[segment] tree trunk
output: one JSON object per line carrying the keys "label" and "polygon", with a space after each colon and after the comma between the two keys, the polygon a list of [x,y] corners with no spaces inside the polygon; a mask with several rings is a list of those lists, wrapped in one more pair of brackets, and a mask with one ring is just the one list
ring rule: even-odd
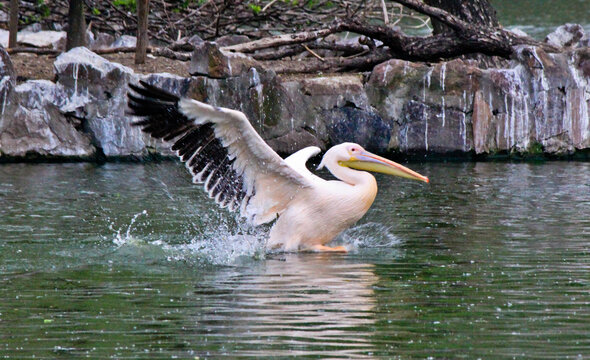
{"label": "tree trunk", "polygon": [[[455,16],[475,26],[484,26],[490,28],[498,28],[500,25],[497,18],[495,9],[491,5],[488,0],[423,0],[428,5],[442,9]],[[434,34],[439,34],[453,31],[449,27],[436,19],[431,18],[434,32]]]}
{"label": "tree trunk", "polygon": [[137,14],[138,18],[137,35],[137,40],[135,58],[135,64],[145,64],[147,45],[148,47],[148,26],[149,0],[137,0]]}
{"label": "tree trunk", "polygon": [[17,45],[18,20],[18,0],[10,0],[10,8],[9,31],[9,39],[8,48],[15,48]]}
{"label": "tree trunk", "polygon": [[68,19],[68,28],[67,35],[66,50],[81,46],[86,46],[86,23],[84,13],[84,0],[70,0],[69,6]]}
{"label": "tree trunk", "polygon": [[[462,20],[467,22],[472,25],[492,29],[500,28],[501,26],[497,18],[496,12],[488,0],[423,0],[427,5],[434,6],[444,10]],[[460,57],[464,58],[477,60],[480,67],[484,68],[491,67],[501,67],[506,60],[491,56],[487,56],[480,53],[475,54],[467,54]],[[453,30],[438,20],[431,18],[434,34],[453,33]]]}

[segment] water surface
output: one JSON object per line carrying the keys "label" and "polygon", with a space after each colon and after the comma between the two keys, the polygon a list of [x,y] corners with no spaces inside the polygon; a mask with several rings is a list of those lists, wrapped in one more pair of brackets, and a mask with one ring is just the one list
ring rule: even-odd
{"label": "water surface", "polygon": [[78,164],[0,165],[0,358],[124,358],[135,359],[172,358],[261,358],[284,357],[329,358],[499,358],[587,358],[590,346],[590,162],[517,163],[411,164],[412,168],[430,177],[431,185],[379,176],[380,196],[364,219],[337,240],[352,249],[348,255],[264,254],[264,230],[249,229],[215,206],[191,185],[183,167],[173,162],[156,164]]}
{"label": "water surface", "polygon": [[498,18],[503,26],[511,28],[517,28],[524,31],[534,37],[541,40],[557,27],[566,23],[572,23],[581,24],[584,28],[586,32],[590,32],[590,2],[586,0],[520,0],[516,1],[512,0],[491,0],[493,7],[497,10]]}

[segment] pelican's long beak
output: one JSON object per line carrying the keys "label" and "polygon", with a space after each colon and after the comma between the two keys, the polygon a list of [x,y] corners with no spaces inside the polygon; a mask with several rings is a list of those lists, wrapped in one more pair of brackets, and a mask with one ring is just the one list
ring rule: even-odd
{"label": "pelican's long beak", "polygon": [[347,161],[339,161],[340,165],[360,170],[378,172],[425,182],[429,183],[428,177],[421,175],[410,169],[392,161],[366,151],[362,151],[360,154],[353,156]]}

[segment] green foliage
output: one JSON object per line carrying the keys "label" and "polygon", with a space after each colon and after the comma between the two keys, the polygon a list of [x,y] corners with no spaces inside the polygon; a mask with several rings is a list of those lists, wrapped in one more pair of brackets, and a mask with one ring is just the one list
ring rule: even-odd
{"label": "green foliage", "polygon": [[200,7],[206,0],[183,0],[180,6],[180,7],[184,9],[188,8],[190,4],[197,2],[197,3]]}
{"label": "green foliage", "polygon": [[37,0],[35,4],[38,12],[38,16],[36,16],[36,21],[40,21],[41,19],[49,17],[51,13],[50,11],[50,7],[46,4],[44,0]]}
{"label": "green foliage", "polygon": [[310,9],[316,6],[319,2],[318,0],[307,0],[304,6],[310,8]]}
{"label": "green foliage", "polygon": [[254,14],[258,15],[262,9],[262,7],[256,4],[248,4],[249,8],[253,11]]}
{"label": "green foliage", "polygon": [[137,6],[136,0],[113,0],[113,5],[117,6],[118,7],[122,7],[131,12],[136,12]]}
{"label": "green foliage", "polygon": [[46,4],[44,0],[35,0],[35,6],[36,10],[33,15],[23,15],[19,22],[24,25],[26,25],[40,22],[51,15],[51,11],[50,7]]}
{"label": "green foliage", "polygon": [[528,152],[531,155],[540,155],[544,153],[544,148],[542,144],[538,142],[533,142],[529,145]]}
{"label": "green foliage", "polygon": [[41,4],[40,6],[39,4],[39,9],[41,18],[45,18],[50,16],[51,13],[50,10],[49,6],[45,4]]}
{"label": "green foliage", "polygon": [[91,10],[92,14],[96,16],[99,16],[101,13],[99,9],[98,8],[94,8],[94,6]]}

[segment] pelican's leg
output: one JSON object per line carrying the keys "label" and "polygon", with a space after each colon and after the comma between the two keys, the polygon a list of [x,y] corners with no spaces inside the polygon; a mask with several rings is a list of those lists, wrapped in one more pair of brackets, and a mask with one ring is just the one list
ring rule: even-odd
{"label": "pelican's leg", "polygon": [[309,248],[309,250],[317,252],[335,252],[346,253],[349,251],[343,246],[330,247],[322,245],[314,245]]}

